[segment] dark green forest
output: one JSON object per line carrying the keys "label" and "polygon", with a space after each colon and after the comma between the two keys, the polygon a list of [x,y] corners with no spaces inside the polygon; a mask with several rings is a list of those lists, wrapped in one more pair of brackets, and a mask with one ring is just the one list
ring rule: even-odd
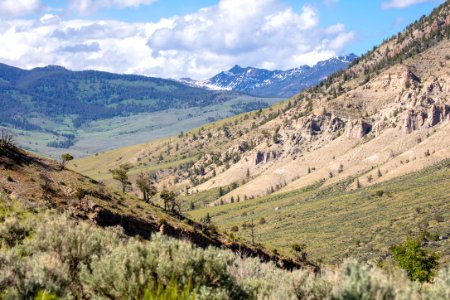
{"label": "dark green forest", "polygon": [[39,114],[49,118],[57,118],[70,117],[74,127],[78,127],[91,121],[146,112],[152,112],[175,108],[201,107],[226,102],[240,93],[212,91],[187,86],[172,80],[132,75],[122,75],[96,71],[71,71],[59,66],[51,66],[29,70],[23,70],[0,63],[0,106],[4,109],[0,110],[0,122],[23,130],[40,130],[39,126],[30,122],[30,118]]}

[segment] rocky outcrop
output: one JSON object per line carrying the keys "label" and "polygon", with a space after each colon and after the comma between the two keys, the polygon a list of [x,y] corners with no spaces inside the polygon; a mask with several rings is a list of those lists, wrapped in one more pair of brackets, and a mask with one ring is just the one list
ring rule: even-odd
{"label": "rocky outcrop", "polygon": [[279,154],[274,150],[270,151],[266,151],[268,152],[261,151],[258,151],[256,154],[255,166],[261,163],[267,163],[274,160],[278,158]]}
{"label": "rocky outcrop", "polygon": [[264,156],[265,158],[264,152],[258,151],[256,155],[256,158],[255,165],[257,165],[262,162],[264,161]]}
{"label": "rocky outcrop", "polygon": [[372,129],[372,125],[362,120],[350,120],[347,125],[347,129],[346,133],[349,138],[361,138],[370,133]]}
{"label": "rocky outcrop", "polygon": [[440,108],[435,106],[436,105],[432,105],[429,110],[429,126],[432,127],[437,124],[441,121],[441,110]]}
{"label": "rocky outcrop", "polygon": [[448,119],[449,119],[450,115],[450,106],[448,105],[444,105],[440,106],[432,105],[429,110],[429,126],[432,127],[439,123]]}
{"label": "rocky outcrop", "polygon": [[275,160],[277,157],[277,152],[275,151],[270,151],[266,153],[266,163],[272,161],[270,160]]}
{"label": "rocky outcrop", "polygon": [[442,122],[450,119],[450,105],[440,105],[442,106],[432,104],[427,111],[425,108],[418,110],[414,110],[412,109],[407,111],[405,116],[403,128],[405,133],[410,133],[421,128],[426,127],[432,127]]}
{"label": "rocky outcrop", "polygon": [[328,131],[331,132],[336,132],[344,128],[345,127],[345,123],[343,120],[336,116],[332,116],[329,123],[328,127]]}
{"label": "rocky outcrop", "polygon": [[422,112],[417,112],[413,110],[409,110],[406,112],[406,116],[404,122],[404,132],[406,133],[410,133],[413,131],[418,129],[423,126],[427,117],[426,113]]}

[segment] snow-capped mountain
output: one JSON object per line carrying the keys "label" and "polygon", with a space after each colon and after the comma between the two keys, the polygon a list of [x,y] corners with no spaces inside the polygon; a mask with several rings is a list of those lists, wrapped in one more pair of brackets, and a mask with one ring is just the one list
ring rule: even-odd
{"label": "snow-capped mountain", "polygon": [[322,61],[311,67],[307,65],[285,71],[277,70],[272,71],[268,70],[249,67],[244,68],[237,65],[227,71],[222,72],[209,79],[201,81],[197,81],[189,78],[180,79],[180,81],[190,86],[201,87],[216,90],[229,90],[240,91],[260,96],[290,97],[307,88],[316,84],[334,72],[347,68],[350,63],[358,57],[354,54],[351,54],[343,56],[337,57]]}

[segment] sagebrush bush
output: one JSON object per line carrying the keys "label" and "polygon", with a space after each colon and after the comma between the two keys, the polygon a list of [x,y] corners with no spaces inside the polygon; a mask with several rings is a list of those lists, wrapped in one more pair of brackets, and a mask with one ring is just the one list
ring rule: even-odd
{"label": "sagebrush bush", "polygon": [[0,224],[0,246],[8,247],[13,247],[16,243],[20,243],[26,236],[29,230],[27,227],[22,225],[17,217],[7,217],[4,222]]}
{"label": "sagebrush bush", "polygon": [[109,253],[101,257],[95,256],[90,268],[84,267],[81,273],[83,283],[92,294],[111,296],[118,298],[125,296],[129,298],[136,296],[140,298],[145,292],[148,287],[153,288],[156,283],[167,285],[173,280],[183,286],[189,285],[198,288],[199,298],[208,298],[213,295],[218,298],[243,295],[240,288],[232,279],[227,271],[227,264],[234,257],[230,253],[213,249],[202,250],[194,247],[189,243],[168,239],[156,233],[148,244],[139,242],[133,239],[124,245],[114,249]]}
{"label": "sagebrush bush", "polygon": [[228,269],[230,273],[236,280],[239,284],[243,286],[246,292],[257,299],[324,299],[329,293],[331,287],[322,285],[325,283],[320,280],[316,280],[314,274],[305,270],[299,270],[288,272],[277,267],[272,263],[261,263],[257,258],[247,258],[245,259],[237,259],[230,265]]}
{"label": "sagebrush bush", "polygon": [[450,266],[448,266],[441,270],[438,275],[434,283],[435,284],[429,284],[425,285],[424,292],[424,299],[450,299]]}
{"label": "sagebrush bush", "polygon": [[383,274],[377,270],[369,269],[369,267],[361,264],[355,260],[351,260],[345,262],[341,268],[338,281],[333,290],[332,299],[359,299],[363,300],[376,299],[395,299],[396,293],[396,289],[388,278]]}

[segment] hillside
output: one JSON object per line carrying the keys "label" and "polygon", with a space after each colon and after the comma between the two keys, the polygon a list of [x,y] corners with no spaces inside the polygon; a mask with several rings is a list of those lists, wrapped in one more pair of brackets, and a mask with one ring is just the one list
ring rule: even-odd
{"label": "hillside", "polygon": [[298,260],[294,261],[288,257],[281,257],[257,245],[251,245],[235,240],[211,227],[193,221],[177,213],[171,213],[158,206],[153,205],[138,198],[109,188],[90,178],[62,167],[55,161],[33,155],[18,148],[5,148],[0,145],[0,194],[2,201],[0,211],[7,211],[16,206],[21,207],[27,211],[36,212],[54,209],[60,212],[66,213],[71,217],[104,227],[120,226],[126,235],[148,239],[153,235],[157,233],[188,241],[194,245],[204,248],[212,246],[241,252],[250,257],[257,257],[263,261],[272,261],[282,268],[296,268],[300,267],[312,270],[318,269],[315,265],[306,260]]}
{"label": "hillside", "polygon": [[20,145],[31,151],[54,156],[69,149],[78,156],[95,153],[109,149],[135,144],[140,141],[167,137],[214,120],[255,109],[267,107],[280,99],[263,99],[246,96],[238,92],[214,91],[191,87],[172,80],[133,75],[124,75],[93,71],[71,71],[59,66],[50,66],[29,70],[25,70],[6,65],[0,63],[0,104],[4,108],[0,113],[0,126],[15,130]]}
{"label": "hillside", "polygon": [[[112,185],[110,170],[122,164],[129,164],[132,179],[139,171],[150,172],[159,186],[165,186],[185,196],[185,209],[211,207],[192,215],[198,217],[217,206],[233,202],[242,202],[235,207],[247,207],[247,201],[257,201],[263,197],[289,199],[288,195],[317,186],[331,188],[344,182],[343,193],[356,193],[356,199],[363,199],[358,191],[385,183],[390,184],[399,178],[434,165],[450,157],[450,80],[449,65],[450,9],[447,1],[430,14],[407,27],[405,31],[389,39],[357,60],[346,70],[332,75],[325,81],[284,102],[263,110],[255,111],[217,122],[172,138],[117,150],[75,161],[72,165],[75,169]],[[443,190],[436,189],[437,199],[448,200],[448,175],[443,175],[442,182]],[[268,241],[285,238],[284,225],[269,233],[278,236],[273,239],[266,237],[261,239]],[[227,226],[236,220],[230,221],[216,217],[219,226]],[[327,216],[321,213],[312,215],[312,219],[328,220]],[[438,224],[440,234],[448,231],[448,224]],[[392,207],[392,214],[400,214],[401,207]],[[400,194],[397,199],[410,199]],[[417,200],[429,203],[426,197]],[[438,207],[442,202],[431,202]],[[276,215],[275,211],[270,213],[270,218]],[[288,247],[277,243],[277,247]],[[379,239],[386,239],[383,233]],[[390,243],[387,239],[383,247]]]}
{"label": "hillside", "polygon": [[272,71],[268,70],[249,67],[244,68],[237,65],[229,70],[220,73],[207,80],[202,81],[198,81],[190,79],[181,79],[180,81],[191,86],[204,87],[213,90],[225,90],[245,92],[254,95],[265,97],[280,97],[284,98],[291,97],[305,89],[315,85],[334,73],[345,69],[358,57],[353,54],[343,56],[335,57],[318,63],[311,67],[307,65],[285,71],[277,70]]}
{"label": "hillside", "polygon": [[[188,213],[193,219],[199,220],[207,214],[224,230],[230,231],[235,227],[234,235],[245,240],[250,240],[250,231],[248,226],[253,218],[256,224],[255,233],[255,240],[270,248],[276,249],[281,253],[289,253],[291,245],[299,242],[306,245],[306,250],[313,261],[335,265],[342,261],[344,257],[355,257],[375,264],[391,258],[389,247],[400,242],[407,236],[418,236],[426,232],[426,247],[439,253],[443,265],[450,263],[450,200],[448,192],[450,188],[450,159],[421,171],[349,192],[347,188],[353,184],[355,178],[349,178],[336,184],[324,185],[317,184],[289,192],[279,193],[244,201],[193,210]],[[192,195],[185,201],[196,201],[196,196]]]}

